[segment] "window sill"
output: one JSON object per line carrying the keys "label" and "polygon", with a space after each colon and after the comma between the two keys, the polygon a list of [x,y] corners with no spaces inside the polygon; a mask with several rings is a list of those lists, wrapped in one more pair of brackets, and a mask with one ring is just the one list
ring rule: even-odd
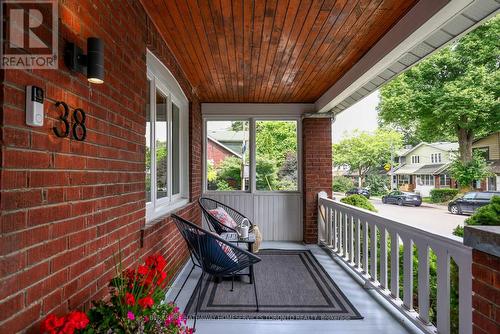
{"label": "window sill", "polygon": [[162,220],[166,216],[176,212],[181,208],[185,206],[189,203],[189,199],[182,198],[167,205],[161,206],[150,212],[146,211],[146,222],[145,226],[146,228],[151,226]]}

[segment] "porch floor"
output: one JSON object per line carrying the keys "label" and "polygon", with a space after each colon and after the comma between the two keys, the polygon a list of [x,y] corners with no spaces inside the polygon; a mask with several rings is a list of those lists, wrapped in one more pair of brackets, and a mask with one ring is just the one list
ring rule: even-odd
{"label": "porch floor", "polygon": [[[316,245],[306,245],[290,242],[264,242],[262,248],[283,249],[310,249],[313,254],[339,287],[365,319],[359,320],[291,320],[287,321],[271,320],[197,320],[197,333],[233,333],[244,334],[257,333],[261,334],[274,333],[300,334],[307,333],[341,333],[345,334],[354,333],[382,333],[386,334],[415,333],[421,332],[412,325],[405,327],[402,322],[408,323],[408,321],[393,315],[322,249]],[[201,274],[200,270],[195,270],[186,284],[177,301],[178,306],[183,310],[189,299]],[[167,300],[172,300],[189,271],[192,263],[187,263],[167,294]]]}

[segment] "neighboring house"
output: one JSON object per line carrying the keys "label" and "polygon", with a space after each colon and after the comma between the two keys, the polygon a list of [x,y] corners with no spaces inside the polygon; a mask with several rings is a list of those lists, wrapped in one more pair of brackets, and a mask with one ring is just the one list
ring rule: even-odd
{"label": "neighboring house", "polygon": [[429,143],[423,142],[414,147],[401,150],[397,153],[396,162],[400,165],[394,170],[393,183],[393,187],[406,191],[415,191],[426,197],[430,195],[430,191],[435,188],[443,188],[456,187],[455,183],[450,177],[447,170],[451,162],[458,151],[458,143],[444,142]]}
{"label": "neighboring house", "polygon": [[218,166],[222,161],[228,157],[233,156],[237,157],[241,159],[241,154],[234,151],[232,149],[210,136],[207,136],[207,159],[213,162],[214,166]]}
{"label": "neighboring house", "polygon": [[488,162],[490,170],[494,175],[489,177],[484,180],[479,181],[474,185],[476,189],[485,190],[500,190],[500,130],[485,137],[478,139],[473,142],[473,151],[480,151]]}
{"label": "neighboring house", "polygon": [[244,149],[243,144],[245,132],[241,131],[221,130],[217,130],[215,131],[208,131],[207,136],[207,156],[208,160],[212,160],[215,166],[216,166],[223,160],[227,157],[231,156],[235,156],[242,159],[242,154]]}

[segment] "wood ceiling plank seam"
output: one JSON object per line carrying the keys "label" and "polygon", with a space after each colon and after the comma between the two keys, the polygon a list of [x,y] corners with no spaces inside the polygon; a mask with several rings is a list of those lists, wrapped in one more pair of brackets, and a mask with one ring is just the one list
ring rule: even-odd
{"label": "wood ceiling plank seam", "polygon": [[227,90],[219,92],[218,97],[220,101],[224,101],[224,96],[225,92],[229,92],[231,88],[229,83],[227,79],[229,76],[223,63],[222,57],[218,41],[216,29],[213,20],[208,3],[205,1],[201,1],[201,6],[199,6],[200,14],[205,31],[205,34],[209,43],[209,47],[211,51],[211,53],[215,58],[215,63],[218,70],[217,72],[220,80],[223,82]]}
{"label": "wood ceiling plank seam", "polygon": [[251,74],[250,82],[249,87],[249,100],[253,100],[252,98],[255,94],[255,85],[256,77],[260,55],[260,43],[262,39],[265,9],[267,5],[267,0],[263,1],[259,1],[254,4],[253,23],[254,21],[253,28],[251,50],[252,51]]}
{"label": "wood ceiling plank seam", "polygon": [[[271,101],[271,92],[275,82],[277,74],[279,71],[283,63],[284,55],[288,47],[290,40],[291,32],[296,21],[301,1],[299,0],[291,0],[290,3],[294,9],[292,9],[292,13],[289,14],[294,17],[286,21],[290,24],[283,27],[282,36],[284,33],[286,37],[287,35],[286,41],[280,38],[280,42],[276,53],[274,59],[271,72],[269,76],[268,81],[270,85],[266,90],[264,94],[264,100]],[[289,17],[288,13],[286,17]]]}
{"label": "wood ceiling plank seam", "polygon": [[226,43],[226,40],[223,25],[222,28],[220,24],[222,21],[222,16],[218,14],[216,9],[217,3],[220,5],[220,1],[213,1],[209,0],[208,2],[213,22],[216,32],[217,41],[221,52],[222,63],[226,70],[227,75],[226,79],[230,88],[223,97],[225,101],[229,101],[234,100],[235,93],[234,91],[234,87],[232,83],[232,74],[230,68],[229,60]]}
{"label": "wood ceiling plank seam", "polygon": [[[167,12],[163,20],[167,24],[167,28],[171,32],[177,31],[176,33],[171,35],[178,37],[173,39],[181,41],[185,51],[184,54],[188,56],[191,60],[196,70],[196,75],[201,85],[196,86],[194,90],[201,91],[202,89],[210,93],[209,95],[213,94],[213,86],[206,90],[206,85],[204,82],[203,77],[207,78],[204,74],[203,67],[198,58],[196,52],[191,44],[189,36],[186,32],[183,24],[179,24],[179,19],[181,23],[182,22],[175,3],[167,0],[163,0]],[[174,5],[176,14],[174,13],[173,8],[167,4]],[[205,94],[204,91],[201,95]],[[200,76],[200,73],[204,75]]]}
{"label": "wood ceiling plank seam", "polygon": [[[333,68],[332,70],[325,69],[326,65],[334,62],[334,59],[338,59],[340,55],[347,51],[349,45],[355,37],[353,33],[351,37],[348,33],[343,39],[348,40],[347,44],[345,44],[345,48],[341,48],[342,40],[337,48],[329,57],[325,63],[321,66],[315,72],[311,72],[308,80],[313,80],[318,74],[322,74],[323,76],[334,77],[334,74],[336,74],[337,80],[345,71],[344,70],[348,65],[345,60],[343,63],[336,64],[335,68],[338,70],[332,75]],[[315,98],[318,98],[330,87],[324,83],[323,86],[318,89]],[[374,44],[376,41],[371,45],[363,52],[358,52],[358,56],[356,58],[353,62],[356,63]],[[379,2],[376,8],[374,8],[370,14],[364,15],[370,17],[374,17],[374,13],[377,9],[377,8],[383,4],[383,2]],[[351,29],[351,31],[357,31],[358,23],[363,25],[363,21],[360,18]],[[379,34],[381,37],[390,28],[386,28],[384,32]],[[371,28],[371,26],[364,24],[365,29]],[[402,17],[405,13],[399,15],[395,14],[398,17]],[[373,3],[370,3],[370,7],[373,8],[374,7]],[[394,19],[392,25],[394,23]],[[345,59],[345,57],[341,59]],[[367,11],[363,12],[366,13]]]}
{"label": "wood ceiling plank seam", "polygon": [[[271,96],[273,96],[272,102],[278,102],[274,97],[276,96],[275,92],[282,86],[278,85],[283,82],[283,78],[286,69],[289,65],[296,48],[298,41],[304,25],[307,20],[308,15],[298,15],[299,19],[298,21],[296,20],[293,25],[289,40],[291,40],[292,44],[286,48],[284,54],[282,62],[283,65],[280,64],[276,78],[271,91]],[[298,13],[308,13],[312,5],[312,1],[301,1],[299,8]],[[305,10],[301,10],[302,6],[306,6]]]}
{"label": "wood ceiling plank seam", "polygon": [[[359,2],[358,0],[356,2],[350,1],[345,2],[340,13],[345,15],[339,15],[322,39],[319,44],[318,50],[315,51],[316,56],[304,66],[295,66],[295,71],[289,87],[288,96],[293,96],[296,87],[299,86],[304,90],[308,82],[304,80],[303,75],[305,73],[317,66],[317,65],[329,50],[336,49],[339,43],[335,43],[340,32],[352,16],[355,15],[355,8]],[[282,98],[287,98],[287,95],[282,95]],[[306,59],[306,55],[301,58]]]}
{"label": "wood ceiling plank seam", "polygon": [[283,76],[281,80],[282,84],[279,88],[276,93],[276,97],[278,101],[284,101],[281,97],[285,88],[290,82],[290,75],[294,68],[296,63],[300,59],[300,55],[303,54],[305,45],[311,29],[304,29],[304,27],[312,27],[317,18],[321,12],[321,8],[324,2],[323,1],[319,7],[317,2],[313,2],[307,14],[306,20],[304,23],[300,33],[295,47],[293,51],[290,59],[284,72]]}
{"label": "wood ceiling plank seam", "polygon": [[232,1],[231,4],[233,23],[235,52],[236,54],[236,62],[237,84],[238,97],[240,102],[244,98],[243,93],[243,62],[244,58],[243,51],[243,1]]}
{"label": "wood ceiling plank seam", "polygon": [[[186,53],[181,51],[180,46],[173,40],[169,34],[163,33],[169,29],[165,25],[163,20],[152,20],[153,23],[160,32],[160,34],[165,41],[167,46],[170,50],[176,61],[190,83],[193,88],[201,84],[201,83],[196,80],[195,67],[191,62],[191,60],[183,57],[181,58],[176,55],[180,55],[184,54]],[[149,12],[150,17],[155,17],[158,12],[154,13]],[[155,7],[157,7],[157,3],[155,0],[154,4],[152,1],[151,3]],[[161,28],[164,27],[164,29]]]}
{"label": "wood ceiling plank seam", "polygon": [[[264,19],[263,28],[259,58],[255,80],[255,90],[253,98],[254,101],[258,102],[257,98],[258,98],[260,91],[261,87],[258,85],[262,83],[262,78],[264,69],[270,42],[272,29],[276,12],[277,0],[269,0],[266,4],[266,9],[264,13]],[[268,9],[267,4],[271,3],[271,9]],[[272,15],[269,15],[270,12]],[[270,17],[272,16],[272,20]]]}
{"label": "wood ceiling plank seam", "polygon": [[233,86],[233,90],[235,94],[232,101],[238,101],[238,85],[236,57],[236,53],[234,41],[234,29],[233,24],[232,11],[231,0],[220,0],[221,8],[222,19],[224,34],[228,51],[229,62],[231,73],[231,81]]}
{"label": "wood ceiling plank seam", "polygon": [[253,28],[254,2],[253,0],[245,0],[243,7],[243,96],[245,97],[244,101],[249,102],[248,95],[249,97],[249,87],[251,76],[251,63],[252,59],[251,50],[251,44],[253,37]]}
{"label": "wood ceiling plank seam", "polygon": [[[345,8],[345,2],[340,6],[337,1],[327,14],[323,14],[324,10],[318,14],[318,17],[312,27],[308,40],[298,58],[299,59],[294,68],[290,73],[290,77],[293,78],[290,83],[291,87],[297,80],[297,73],[301,73],[302,68],[309,63],[309,59],[314,60],[319,48],[324,45],[324,42],[330,32],[332,27],[338,19],[338,15],[336,15],[335,9],[339,8],[339,13]],[[326,15],[325,19],[317,19],[320,17]],[[297,99],[293,95],[287,98]],[[305,51],[305,54],[301,53]],[[313,55],[310,58],[309,55]],[[338,6],[335,6],[336,3]]]}
{"label": "wood ceiling plank seam", "polygon": [[185,0],[185,5],[186,5],[197,36],[203,51],[203,54],[208,65],[211,76],[216,85],[215,90],[216,92],[213,98],[217,98],[218,94],[224,89],[225,83],[221,79],[215,60],[210,48],[210,43],[207,36],[204,25],[199,6],[193,6],[193,0]]}
{"label": "wood ceiling plank seam", "polygon": [[280,6],[278,1],[277,8],[274,19],[270,37],[269,47],[263,74],[262,79],[261,88],[259,92],[258,100],[261,102],[266,102],[265,97],[265,92],[268,86],[269,82],[269,75],[272,69],[279,42],[281,38],[283,30],[283,26],[289,9],[290,1],[288,0],[278,0],[281,1],[286,1],[287,5],[283,15],[280,10],[284,6]]}
{"label": "wood ceiling plank seam", "polygon": [[[182,4],[186,5],[187,3],[184,1],[174,1],[180,23],[185,23],[186,20],[191,20],[192,24],[183,24],[185,31],[190,38],[188,38],[192,47],[195,51],[199,62],[202,67],[208,69],[208,71],[203,71],[203,74],[209,83],[208,85],[206,84],[203,86],[210,86],[213,96],[217,95],[219,85],[215,78],[214,72],[212,72],[213,69],[206,57],[207,52],[203,51],[204,45],[203,41],[199,37],[198,33],[196,29],[196,25],[194,21],[192,16],[191,9],[187,6],[182,6]],[[196,45],[196,40],[198,41],[198,45],[202,47],[201,48]]]}

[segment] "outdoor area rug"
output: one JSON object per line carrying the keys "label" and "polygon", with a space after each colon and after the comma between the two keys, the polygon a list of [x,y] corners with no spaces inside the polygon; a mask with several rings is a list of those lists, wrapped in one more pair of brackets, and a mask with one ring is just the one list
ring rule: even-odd
{"label": "outdoor area rug", "polygon": [[[247,276],[235,278],[234,291],[231,292],[231,279],[225,279],[217,284],[213,278],[205,279],[201,287],[201,302],[198,314],[198,319],[269,319],[292,320],[343,320],[362,319],[362,317],[318,262],[311,252],[307,250],[261,250],[257,255],[263,260],[254,266],[255,276],[259,301],[259,312],[256,312],[254,289]],[[190,318],[194,317],[198,295],[195,289],[187,305],[184,313]]]}

